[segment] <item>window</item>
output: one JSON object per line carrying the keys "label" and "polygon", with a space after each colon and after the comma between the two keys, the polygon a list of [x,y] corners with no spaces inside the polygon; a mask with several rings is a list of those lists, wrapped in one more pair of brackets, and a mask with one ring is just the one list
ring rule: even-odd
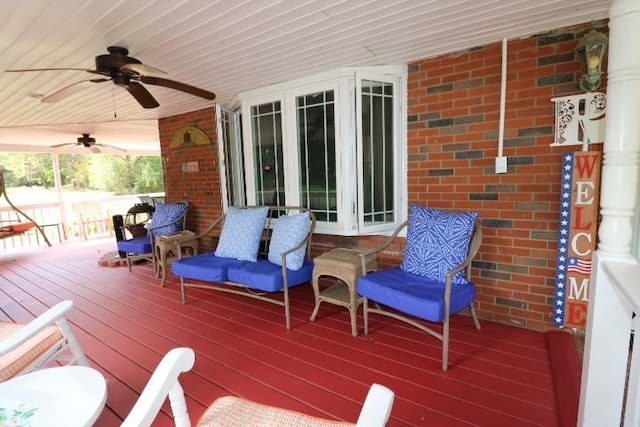
{"label": "window", "polygon": [[298,135],[297,139],[299,156],[300,196],[301,205],[312,209],[318,221],[331,222],[336,223],[338,218],[336,192],[337,187],[336,171],[334,91],[329,90],[322,92],[296,97],[297,127]]}
{"label": "window", "polygon": [[254,178],[254,185],[255,191],[252,198],[253,204],[260,205],[286,205],[284,182],[285,174],[283,160],[282,122],[281,111],[281,102],[277,101],[251,107],[251,126],[252,136],[250,140],[253,160],[251,171]]}
{"label": "window", "polygon": [[401,138],[397,124],[399,109],[396,102],[399,83],[392,77],[367,73],[356,73],[356,114],[359,119],[357,123],[358,163],[359,224],[361,229],[372,231],[388,230],[388,224],[398,224],[397,219],[401,214],[401,208],[397,202],[401,195],[400,182],[397,175],[402,166],[398,163],[402,152],[397,149],[401,145],[396,141]]}
{"label": "window", "polygon": [[243,156],[241,135],[240,128],[240,115],[236,112],[218,105],[216,109],[217,121],[218,148],[219,156],[219,163],[221,178],[221,194],[223,207],[225,211],[230,206],[242,206],[246,205],[244,181]]}
{"label": "window", "polygon": [[406,168],[402,162],[406,151],[406,120],[402,111],[406,102],[406,66],[393,67],[376,67],[364,70],[346,69],[299,81],[281,84],[240,95],[243,120],[244,156],[248,204],[285,205],[300,205],[310,208],[317,217],[317,233],[352,235],[392,231],[406,216]]}

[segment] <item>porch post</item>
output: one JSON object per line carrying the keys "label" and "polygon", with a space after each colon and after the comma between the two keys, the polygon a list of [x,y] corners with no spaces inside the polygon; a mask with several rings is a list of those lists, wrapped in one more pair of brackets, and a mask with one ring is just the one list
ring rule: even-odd
{"label": "porch post", "polygon": [[[640,142],[640,56],[636,52],[640,35],[640,0],[612,0],[610,11],[607,99],[607,120],[603,151],[603,163],[600,201],[602,220],[599,230],[599,245],[595,254],[589,294],[589,304],[579,406],[578,425],[587,426],[619,425],[621,419],[631,327],[631,314],[630,303],[624,299],[629,293],[622,290],[638,287],[637,274],[614,275],[615,270],[621,270],[620,264],[637,270],[638,262],[632,246],[636,220]],[[632,404],[626,408],[628,416],[624,425],[632,425],[630,418],[638,414]],[[618,264],[617,268],[607,269],[607,262]]]}
{"label": "porch post", "polygon": [[640,39],[640,3],[636,0],[613,0],[610,12],[610,34],[607,94],[607,120],[604,146],[601,193],[601,207],[602,221],[598,232],[600,257],[615,256],[631,256],[637,192],[638,164],[640,145],[640,57],[631,46],[637,46]]}
{"label": "porch post", "polygon": [[53,168],[54,179],[57,197],[57,203],[60,214],[63,230],[61,239],[63,238],[66,240],[67,219],[66,206],[65,206],[62,194],[62,186],[60,170],[59,159],[59,153],[55,152],[51,153]]}

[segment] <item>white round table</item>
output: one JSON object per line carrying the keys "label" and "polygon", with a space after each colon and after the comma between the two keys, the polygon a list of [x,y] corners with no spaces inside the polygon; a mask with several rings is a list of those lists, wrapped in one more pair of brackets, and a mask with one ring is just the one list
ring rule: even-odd
{"label": "white round table", "polygon": [[59,427],[91,426],[103,410],[107,395],[106,380],[100,372],[92,368],[80,366],[64,366],[44,369],[25,374],[0,383],[0,426],[23,426],[36,427],[40,426]]}

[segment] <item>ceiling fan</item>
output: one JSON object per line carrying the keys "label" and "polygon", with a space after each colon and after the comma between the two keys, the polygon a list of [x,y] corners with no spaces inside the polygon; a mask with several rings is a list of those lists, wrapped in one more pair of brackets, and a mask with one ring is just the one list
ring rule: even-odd
{"label": "ceiling fan", "polygon": [[129,52],[127,48],[115,46],[107,47],[108,54],[99,55],[95,57],[95,69],[71,68],[46,68],[5,70],[9,72],[72,70],[83,71],[101,76],[76,82],[69,85],[45,97],[41,101],[47,103],[54,103],[82,90],[94,83],[113,81],[115,85],[123,87],[132,95],[143,108],[155,108],[159,106],[158,102],[141,83],[160,86],[180,91],[209,100],[215,99],[215,93],[180,82],[150,75],[151,74],[168,74],[154,67],[146,65],[137,59],[128,56]]}
{"label": "ceiling fan", "polygon": [[90,133],[83,133],[81,137],[78,137],[76,143],[66,143],[54,145],[50,146],[53,148],[60,148],[68,146],[83,146],[90,149],[94,153],[100,153],[102,148],[108,148],[113,149],[118,151],[127,152],[123,149],[112,145],[96,143],[96,139],[94,137],[90,137]]}

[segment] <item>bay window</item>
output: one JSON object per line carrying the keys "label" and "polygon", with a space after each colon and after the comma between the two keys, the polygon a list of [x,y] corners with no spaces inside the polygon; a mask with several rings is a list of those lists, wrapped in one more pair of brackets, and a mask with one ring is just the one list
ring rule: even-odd
{"label": "bay window", "polygon": [[317,233],[353,235],[391,231],[406,218],[406,113],[406,66],[387,66],[362,69],[344,69],[293,82],[284,83],[241,94],[242,114],[244,175],[247,205],[302,205],[312,210],[317,217]]}

